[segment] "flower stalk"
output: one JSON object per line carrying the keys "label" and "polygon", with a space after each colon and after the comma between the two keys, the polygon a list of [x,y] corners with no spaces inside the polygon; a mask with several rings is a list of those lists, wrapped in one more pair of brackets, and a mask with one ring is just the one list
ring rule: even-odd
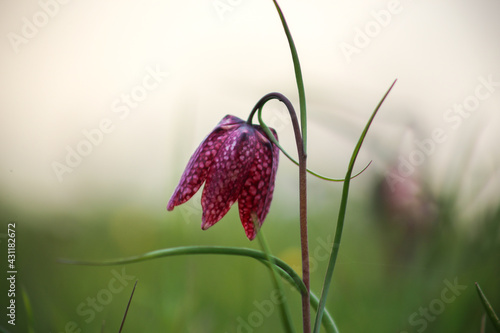
{"label": "flower stalk", "polygon": [[310,285],[310,275],[309,258],[308,239],[307,216],[307,190],[306,157],[304,150],[302,150],[302,156],[299,155],[299,180],[300,214],[300,228],[301,242],[302,264],[302,278],[307,291],[307,295],[303,295],[302,298],[303,325],[304,333],[309,333],[311,330],[310,303],[309,304]]}
{"label": "flower stalk", "polygon": [[302,278],[307,292],[302,294],[303,331],[303,333],[309,333],[311,329],[310,308],[309,296],[310,292],[310,278],[309,257],[308,240],[307,217],[307,179],[306,154],[304,148],[304,143],[296,113],[291,102],[283,95],[276,92],[268,94],[261,98],[252,111],[247,121],[250,124],[255,113],[258,109],[258,118],[262,128],[269,138],[271,138],[272,133],[262,120],[261,113],[263,107],[269,100],[276,99],[284,103],[290,115],[295,136],[297,148],[299,165],[299,208],[300,224],[302,271]]}

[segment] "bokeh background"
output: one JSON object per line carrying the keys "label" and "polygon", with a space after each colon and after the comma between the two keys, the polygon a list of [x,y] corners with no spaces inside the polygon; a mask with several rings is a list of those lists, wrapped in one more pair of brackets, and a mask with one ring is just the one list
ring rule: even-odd
{"label": "bokeh background", "polygon": [[[201,231],[200,195],[169,213],[164,209],[192,152],[222,117],[229,113],[245,119],[258,98],[271,91],[282,92],[298,105],[292,62],[284,34],[272,1],[215,0],[205,1],[100,1],[25,0],[0,2],[0,211],[1,309],[1,329],[6,332],[117,332],[135,280],[139,280],[123,332],[282,332],[269,273],[261,264],[244,258],[201,256],[170,258],[122,266],[94,267],[59,264],[58,259],[102,260],[135,255],[158,249],[189,245],[223,245],[259,248],[257,243],[246,240],[235,209],[209,231]],[[308,107],[310,168],[332,177],[343,178],[353,148],[369,115],[394,79],[399,80],[374,122],[356,165],[358,172],[371,160],[371,166],[352,183],[343,240],[328,304],[341,332],[493,332],[473,285],[478,281],[494,306],[500,312],[500,176],[498,147],[500,122],[500,4],[496,1],[355,1],[343,2],[282,0],[281,5],[292,31],[302,64]],[[275,253],[300,271],[297,168],[282,156],[271,210],[262,230]],[[309,177],[309,217],[313,291],[319,295],[333,237],[342,185]],[[16,326],[7,324],[7,223],[16,223]],[[264,113],[265,122],[277,129],[283,145],[294,154],[292,127],[281,104],[269,102]],[[288,294],[297,327],[301,327],[300,298],[292,289]]]}

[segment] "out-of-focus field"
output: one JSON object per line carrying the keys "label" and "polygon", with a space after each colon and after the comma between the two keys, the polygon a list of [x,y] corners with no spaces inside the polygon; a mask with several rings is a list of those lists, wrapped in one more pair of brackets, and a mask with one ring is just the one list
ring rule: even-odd
{"label": "out-of-focus field", "polygon": [[[160,209],[156,212],[148,212],[139,205],[107,204],[62,214],[52,212],[14,212],[3,206],[2,211],[16,223],[16,266],[18,271],[16,289],[16,327],[2,326],[8,332],[107,332],[117,332],[135,281],[137,286],[124,327],[124,332],[278,332],[282,329],[269,272],[262,264],[247,258],[207,255],[165,258],[121,266],[78,266],[58,263],[58,259],[65,258],[97,261],[135,255],[158,249],[188,245],[225,245],[258,248],[258,242],[249,242],[245,237],[234,209],[218,224],[207,231],[200,231],[198,203],[191,204],[192,210],[178,208],[169,213]],[[380,191],[354,194],[349,204],[345,231],[328,305],[341,332],[480,332],[483,311],[473,283],[478,281],[497,310],[500,304],[499,214],[489,215],[477,220],[473,232],[460,230],[454,222],[454,213],[447,198],[441,198],[430,214],[411,227],[409,223],[398,225],[400,217],[382,208]],[[327,190],[320,201],[327,202],[331,196],[331,204],[321,210],[313,203],[310,215],[310,242],[313,291],[319,294],[332,241],[338,203],[338,191]],[[300,271],[297,218],[280,218],[294,214],[295,207],[278,202],[274,206],[263,229],[274,253]],[[297,328],[301,325],[300,299],[296,291],[287,287],[287,293]],[[1,241],[1,260],[5,262],[6,236]],[[4,270],[1,285],[2,291],[7,289]],[[340,184],[327,184],[323,186],[340,189]],[[2,309],[6,308],[6,293],[2,297]],[[310,190],[310,200],[314,201],[315,190]],[[493,332],[487,320],[486,332]],[[363,175],[354,181],[363,182]],[[405,217],[416,212],[407,211]],[[7,228],[3,222],[2,233]]]}

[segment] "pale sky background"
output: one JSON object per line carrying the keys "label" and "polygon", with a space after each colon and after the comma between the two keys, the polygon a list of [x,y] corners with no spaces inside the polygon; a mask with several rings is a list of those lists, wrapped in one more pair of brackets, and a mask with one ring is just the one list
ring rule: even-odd
{"label": "pale sky background", "polygon": [[[64,211],[109,200],[139,201],[163,210],[192,152],[223,116],[230,113],[245,119],[259,98],[271,91],[283,92],[299,108],[289,49],[277,13],[270,0],[248,1],[190,1],[72,0],[63,5],[55,0],[0,2],[0,181],[2,200],[21,209],[52,209]],[[309,166],[329,176],[343,177],[354,144],[371,112],[394,79],[398,81],[371,129],[358,164],[358,170],[370,160],[374,161],[365,177],[387,173],[390,161],[408,157],[417,147],[413,140],[429,140],[436,129],[442,129],[447,142],[437,144],[416,171],[426,176],[436,193],[444,191],[447,180],[460,181],[464,206],[498,205],[500,182],[498,143],[500,138],[500,4],[497,0],[463,1],[310,1],[282,0],[281,4],[297,46],[304,76],[309,114]],[[86,138],[83,133],[99,127],[105,121],[108,131],[71,172],[63,174],[61,182],[53,168],[54,162],[65,164],[69,148],[76,150]],[[265,119],[277,129],[284,145],[295,154],[290,124],[280,104],[270,104],[265,110]],[[276,192],[285,196],[296,185],[297,169],[282,156]],[[478,107],[466,117],[447,112],[455,105],[473,101],[478,90],[481,96]],[[148,91],[126,115],[121,95]],[[341,45],[361,46],[358,53],[346,57]],[[360,45],[359,31],[370,29],[367,45]],[[152,70],[162,73],[156,81],[146,78]],[[141,89],[145,79],[151,90]],[[312,180],[311,191],[321,183]],[[486,87],[481,82],[489,80],[495,83]]]}

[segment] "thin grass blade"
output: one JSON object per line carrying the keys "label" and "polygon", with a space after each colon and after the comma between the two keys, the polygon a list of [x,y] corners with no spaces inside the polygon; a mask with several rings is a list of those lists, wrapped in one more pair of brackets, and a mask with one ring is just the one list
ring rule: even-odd
{"label": "thin grass blade", "polygon": [[21,292],[24,305],[26,313],[27,319],[28,332],[30,333],[34,333],[35,332],[34,327],[34,318],[31,304],[30,299],[25,287],[23,287],[25,286],[21,287]]}
{"label": "thin grass blade", "polygon": [[121,324],[119,331],[119,333],[121,333],[124,326],[124,325],[132,299],[133,296],[138,282],[138,280],[136,280],[127,305],[123,318]]}
{"label": "thin grass blade", "polygon": [[500,333],[500,320],[498,316],[489,302],[479,285],[478,282],[475,282],[475,285],[480,298],[484,308],[493,325],[495,328],[496,332]]}

